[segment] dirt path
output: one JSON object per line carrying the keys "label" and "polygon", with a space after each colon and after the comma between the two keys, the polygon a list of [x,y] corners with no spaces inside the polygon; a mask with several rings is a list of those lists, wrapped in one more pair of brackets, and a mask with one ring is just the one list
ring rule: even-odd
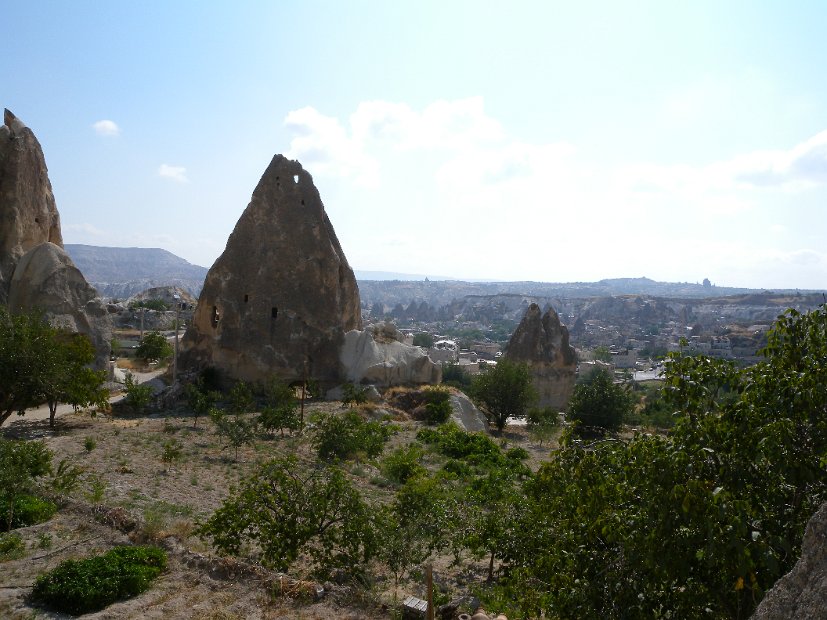
{"label": "dirt path", "polygon": [[[159,377],[166,369],[158,369],[147,372],[130,371],[133,375],[138,384],[151,383],[157,392],[163,385]],[[48,405],[43,405],[37,408],[27,409],[24,417],[29,420],[49,420],[49,409]],[[56,418],[74,411],[72,405],[64,404],[59,404],[56,410]],[[112,394],[109,399],[109,403],[115,403],[125,398],[125,394],[121,390]],[[13,415],[7,420],[7,424],[21,418],[19,416]]]}

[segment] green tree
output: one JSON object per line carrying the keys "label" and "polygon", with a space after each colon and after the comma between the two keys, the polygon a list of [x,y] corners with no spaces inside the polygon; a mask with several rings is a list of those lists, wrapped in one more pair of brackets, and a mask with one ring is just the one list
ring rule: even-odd
{"label": "green tree", "polygon": [[95,371],[90,365],[95,359],[95,350],[87,336],[80,334],[71,334],[58,332],[56,339],[56,348],[53,352],[54,357],[52,372],[45,378],[44,393],[48,403],[50,415],[49,421],[50,427],[54,426],[57,405],[61,402],[71,404],[75,409],[92,406],[103,409],[107,407],[109,392],[103,385],[106,377],[105,370]]}
{"label": "green tree", "polygon": [[341,414],[324,414],[319,416],[316,421],[316,427],[312,440],[312,445],[317,451],[319,458],[327,461],[336,460],[343,460],[361,455],[374,458],[380,455],[391,432],[390,427],[383,425],[376,421],[365,421],[358,412],[352,410]]}
{"label": "green tree", "polygon": [[228,411],[216,407],[210,408],[209,415],[215,426],[215,432],[227,442],[225,447],[232,446],[234,450],[234,459],[238,461],[238,450],[242,445],[254,443],[256,435],[256,421],[249,420],[246,415],[252,412],[255,407],[255,402],[252,391],[249,385],[242,381],[237,381],[230,390]]}
{"label": "green tree", "polygon": [[68,402],[76,406],[105,403],[105,392],[100,388],[104,375],[86,367],[94,358],[94,351],[86,336],[69,334],[50,326],[38,311],[15,315],[10,314],[5,307],[0,306],[0,425],[13,414],[23,415],[26,409],[48,402],[50,407],[50,424],[54,425],[54,413],[58,402]]}
{"label": "green tree", "polygon": [[258,418],[258,425],[272,435],[277,429],[283,437],[285,428],[290,432],[299,429],[300,423],[298,412],[298,404],[293,387],[275,378],[269,382],[266,392],[266,402]]}
{"label": "green tree", "polygon": [[137,383],[132,373],[127,372],[124,381],[124,388],[126,392],[126,396],[125,401],[135,412],[142,412],[148,406],[152,398],[153,389],[151,385]]}
{"label": "green tree", "polygon": [[421,347],[428,348],[432,347],[434,343],[434,339],[432,335],[428,333],[422,333],[414,334],[413,341],[413,345]]}
{"label": "green tree", "polygon": [[543,441],[548,441],[553,437],[560,425],[560,417],[558,412],[554,409],[550,407],[534,407],[529,410],[526,417],[527,429],[530,435],[542,445]]}
{"label": "green tree", "polygon": [[595,360],[601,361],[609,363],[612,361],[612,356],[611,352],[608,347],[604,346],[599,346],[592,350],[592,358]]}
{"label": "green tree", "polygon": [[493,422],[500,433],[503,429],[508,418],[523,418],[527,410],[537,399],[537,394],[533,386],[530,369],[527,364],[513,362],[502,358],[497,364],[474,378],[471,391],[474,398],[481,406],[488,417],[489,422]]}
{"label": "green tree", "polygon": [[197,421],[200,416],[208,414],[220,397],[220,392],[208,389],[203,377],[198,377],[194,383],[187,384],[185,390],[185,395],[189,406],[193,413],[194,421],[193,428],[197,428]]}
{"label": "green tree", "polygon": [[587,431],[618,431],[624,419],[631,412],[632,400],[623,386],[615,384],[611,375],[606,370],[596,370],[584,382],[576,385],[568,406],[568,413],[569,419],[576,421]]}
{"label": "green tree", "polygon": [[198,534],[221,552],[238,555],[243,547],[252,543],[259,552],[259,560],[263,565],[278,570],[286,571],[300,555],[305,555],[320,574],[334,568],[353,568],[370,559],[375,552],[375,538],[369,509],[359,493],[351,484],[341,470],[335,467],[302,467],[294,457],[270,460],[253,475],[242,481],[240,490],[229,497],[198,530]]}
{"label": "green tree", "polygon": [[584,443],[566,434],[554,460],[543,465],[527,487],[518,541],[504,553],[510,574],[502,583],[528,616],[581,617],[653,617],[710,618],[747,618],[768,588],[797,561],[806,521],[827,498],[827,471],[823,468],[827,446],[827,363],[827,306],[818,310],[804,315],[792,310],[779,318],[769,335],[762,362],[748,368],[701,356],[671,355],[666,366],[664,398],[671,409],[681,412],[668,436],[639,434],[630,439]]}
{"label": "green tree", "polygon": [[140,342],[136,351],[136,357],[143,359],[146,363],[150,360],[163,360],[172,356],[173,352],[173,347],[160,332],[153,331],[146,334]]}

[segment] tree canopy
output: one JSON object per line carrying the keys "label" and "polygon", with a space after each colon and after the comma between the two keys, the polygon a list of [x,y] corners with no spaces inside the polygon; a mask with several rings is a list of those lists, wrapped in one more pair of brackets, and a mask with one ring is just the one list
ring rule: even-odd
{"label": "tree canopy", "polygon": [[521,418],[525,416],[527,409],[537,401],[537,393],[533,386],[530,369],[527,364],[514,362],[502,358],[497,364],[479,375],[473,381],[471,391],[475,400],[481,404],[489,418],[495,425],[498,431],[502,431],[508,418]]}
{"label": "tree canopy", "polygon": [[101,388],[105,373],[94,371],[88,366],[95,358],[94,349],[86,336],[68,333],[53,327],[37,311],[13,315],[4,307],[0,307],[0,425],[14,413],[23,415],[26,409],[48,402],[50,409],[50,422],[53,426],[57,402],[65,402],[78,406],[106,403],[106,393]]}
{"label": "tree canopy", "polygon": [[568,406],[568,414],[570,419],[578,422],[583,428],[601,431],[615,431],[619,429],[624,419],[631,410],[632,400],[622,385],[617,385],[608,371],[600,369],[591,373],[585,381],[576,385]]}

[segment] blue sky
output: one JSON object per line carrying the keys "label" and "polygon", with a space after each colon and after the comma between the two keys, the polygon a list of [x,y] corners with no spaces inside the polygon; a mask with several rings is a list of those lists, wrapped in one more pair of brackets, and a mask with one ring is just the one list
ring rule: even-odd
{"label": "blue sky", "polygon": [[1,51],[4,104],[36,132],[45,153],[67,243],[165,248],[195,263],[210,266],[219,254],[267,164],[276,152],[298,159],[312,174],[345,252],[353,268],[483,279],[587,282],[610,277],[635,277],[769,288],[824,288],[827,284],[827,87],[827,48],[823,35],[827,6],[819,2],[604,2],[37,2],[6,4]]}

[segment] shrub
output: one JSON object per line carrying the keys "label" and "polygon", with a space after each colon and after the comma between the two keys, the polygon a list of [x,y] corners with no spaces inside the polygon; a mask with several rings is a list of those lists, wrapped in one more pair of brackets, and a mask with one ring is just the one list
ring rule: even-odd
{"label": "shrub", "polygon": [[152,396],[152,387],[147,384],[142,384],[136,383],[132,373],[127,373],[125,377],[124,383],[126,394],[126,403],[137,412],[142,412],[148,405]]}
{"label": "shrub", "polygon": [[[13,506],[10,506],[10,502],[5,498],[0,499],[0,522],[4,523],[10,529],[29,526],[49,520],[57,510],[57,506],[53,502],[31,495],[19,495],[14,498]],[[14,507],[11,513],[11,523],[9,523],[10,507]]]}
{"label": "shrub", "polygon": [[84,447],[86,452],[90,452],[95,449],[97,444],[95,438],[90,436],[86,436],[84,440]]}
{"label": "shrub", "polygon": [[435,429],[421,429],[417,435],[417,439],[427,444],[433,445],[439,453],[457,461],[445,465],[446,471],[461,476],[467,471],[466,467],[473,466],[482,470],[504,467],[519,475],[528,474],[528,469],[518,459],[508,458],[491,438],[483,433],[470,433],[463,430],[454,423],[450,422]]}
{"label": "shrub", "polygon": [[35,600],[59,612],[77,615],[100,610],[120,599],[131,597],[146,591],[152,581],[165,569],[167,559],[164,550],[152,547],[135,547],[119,546],[102,555],[80,560],[66,560],[50,571],[38,577],[35,582],[32,595]]}
{"label": "shrub", "polygon": [[326,460],[347,459],[363,453],[369,458],[374,458],[380,455],[391,432],[390,428],[374,421],[367,422],[355,411],[351,410],[342,415],[329,414],[320,416],[317,420],[317,427],[312,440],[313,447],[318,451],[319,458]]}
{"label": "shrub", "polygon": [[537,407],[529,410],[526,419],[528,432],[532,437],[542,445],[543,441],[551,439],[559,426],[560,420],[559,413],[554,409],[550,407]]}
{"label": "shrub", "polygon": [[449,421],[452,411],[450,400],[450,393],[443,389],[435,388],[425,390],[426,404],[426,421],[430,424],[439,424]]}
{"label": "shrub", "polygon": [[420,475],[426,471],[420,462],[423,456],[423,450],[418,446],[413,444],[406,447],[397,448],[382,461],[382,471],[388,479],[399,484],[403,484],[415,476]]}
{"label": "shrub", "polygon": [[624,418],[628,416],[631,410],[631,398],[623,386],[615,384],[611,375],[604,370],[594,371],[583,383],[576,385],[570,402],[568,411],[570,419],[577,422],[587,431],[617,431],[620,427]]}
{"label": "shrub", "polygon": [[0,536],[0,562],[4,562],[21,558],[25,552],[25,545],[20,535],[16,533],[2,533]]}
{"label": "shrub", "polygon": [[346,383],[343,385],[342,406],[357,405],[367,403],[367,389],[350,383]]}

